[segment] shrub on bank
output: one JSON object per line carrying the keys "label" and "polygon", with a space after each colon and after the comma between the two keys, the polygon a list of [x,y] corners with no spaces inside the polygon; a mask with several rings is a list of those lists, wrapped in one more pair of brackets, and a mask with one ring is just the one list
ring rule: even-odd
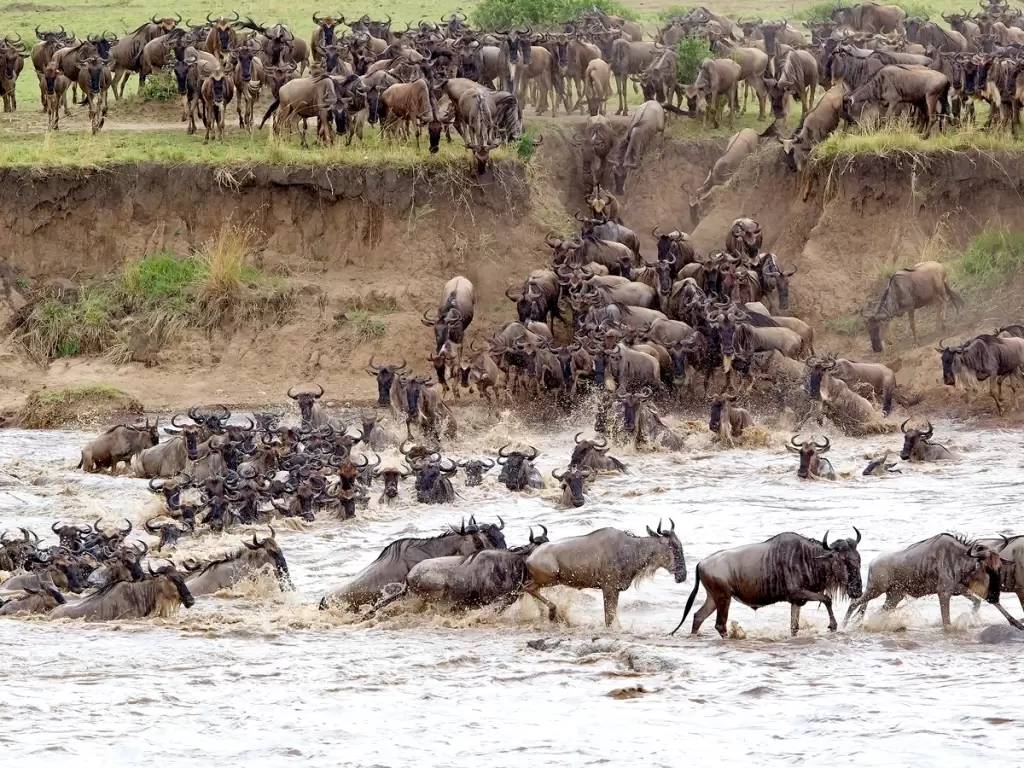
{"label": "shrub on bank", "polygon": [[554,26],[571,19],[576,18],[595,7],[608,14],[628,19],[635,19],[637,14],[615,0],[484,0],[471,11],[471,20],[474,27],[491,30],[525,26]]}
{"label": "shrub on bank", "polygon": [[691,83],[695,82],[702,61],[706,58],[713,58],[713,54],[710,49],[706,40],[698,37],[687,37],[677,42],[677,78],[679,83]]}
{"label": "shrub on bank", "polygon": [[950,265],[953,281],[969,289],[992,289],[1005,284],[1006,278],[1024,269],[1024,231],[1011,229],[1006,227],[999,227],[985,230],[971,238],[965,251]]}
{"label": "shrub on bank", "polygon": [[293,308],[293,291],[284,281],[270,277],[246,262],[254,246],[250,232],[226,226],[205,247],[182,259],[171,254],[155,254],[129,264],[112,277],[84,285],[75,296],[63,299],[42,298],[18,324],[17,337],[38,360],[113,352],[116,363],[135,359],[132,347],[154,340],[161,343],[171,332],[189,327],[207,329],[230,323],[254,323],[281,322]]}
{"label": "shrub on bank", "polygon": [[116,417],[120,420],[131,420],[143,414],[141,402],[113,386],[91,384],[78,386],[37,390],[29,395],[24,406],[19,411],[15,421],[19,427],[29,429],[49,429],[70,426],[83,426],[109,420]]}

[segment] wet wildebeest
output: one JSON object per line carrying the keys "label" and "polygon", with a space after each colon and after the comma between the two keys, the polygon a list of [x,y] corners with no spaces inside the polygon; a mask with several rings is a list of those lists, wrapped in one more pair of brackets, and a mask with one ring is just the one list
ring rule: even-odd
{"label": "wet wildebeest", "polygon": [[539,471],[534,467],[533,463],[540,454],[534,447],[529,446],[529,452],[515,451],[507,451],[511,444],[506,444],[499,449],[497,463],[503,467],[498,480],[512,491],[521,491],[527,488],[540,489],[542,485],[542,481]]}
{"label": "wet wildebeest", "polygon": [[930,439],[933,433],[933,428],[930,422],[926,422],[928,428],[923,430],[915,429],[906,429],[909,419],[901,423],[901,431],[904,435],[904,444],[901,453],[901,459],[913,462],[929,462],[936,461],[957,460],[957,456],[940,444],[931,443]]}
{"label": "wet wildebeest", "polygon": [[458,608],[476,608],[499,602],[499,613],[512,605],[521,595],[528,576],[526,560],[538,546],[549,541],[546,527],[542,525],[543,534],[535,536],[531,527],[528,545],[511,548],[488,548],[467,556],[458,555],[424,560],[411,568],[401,589],[377,603],[367,617],[374,615],[378,610],[410,594],[432,603],[449,603]]}
{"label": "wet wildebeest", "polygon": [[23,595],[17,595],[5,602],[0,603],[0,616],[8,616],[20,614],[47,614],[59,605],[63,605],[67,602],[62,593],[51,584],[42,581],[40,589],[28,587],[23,588]]}
{"label": "wet wildebeest", "polygon": [[800,455],[800,464],[797,475],[800,479],[824,479],[835,480],[836,476],[833,468],[829,460],[822,455],[830,450],[830,442],[828,438],[824,438],[824,444],[819,444],[815,441],[800,442],[795,434],[791,439],[791,445],[786,446],[789,451]]}
{"label": "wet wildebeest", "polygon": [[385,547],[374,561],[345,584],[329,592],[319,603],[322,611],[334,604],[339,604],[356,611],[361,605],[374,603],[380,598],[382,590],[390,584],[402,584],[413,566],[426,559],[457,555],[468,556],[480,550],[495,547],[504,548],[504,540],[496,526],[483,527],[475,525],[466,526],[464,522],[460,527],[453,527],[437,536],[426,538],[405,538],[394,541]]}
{"label": "wet wildebeest", "polygon": [[146,531],[159,537],[159,542],[156,549],[161,550],[167,547],[175,547],[183,534],[194,532],[194,526],[187,523],[174,520],[158,524],[155,522],[158,518],[149,518],[144,523],[144,527]]}
{"label": "wet wildebeest", "polygon": [[374,356],[371,356],[366,369],[367,373],[375,377],[377,381],[378,393],[377,407],[388,407],[392,400],[392,392],[396,377],[406,369],[407,365],[406,359],[402,358],[401,365],[390,364],[382,365],[374,365]]}
{"label": "wet wildebeest", "polygon": [[717,434],[722,441],[731,445],[734,438],[740,437],[746,428],[753,426],[754,422],[753,417],[746,409],[731,405],[737,398],[736,394],[726,393],[714,398],[710,407],[709,424],[709,429],[712,433]]}
{"label": "wet wildebeest", "polygon": [[303,429],[312,430],[317,430],[322,427],[330,425],[329,417],[326,412],[318,402],[324,393],[323,387],[318,384],[318,393],[306,392],[292,393],[293,388],[289,388],[287,395],[291,399],[296,400],[299,407]]}
{"label": "wet wildebeest", "polygon": [[694,602],[699,587],[702,583],[707,594],[706,601],[694,616],[691,634],[696,634],[704,620],[717,610],[715,626],[721,636],[726,638],[729,607],[733,598],[754,609],[781,602],[789,602],[791,606],[790,632],[794,636],[798,633],[801,607],[811,600],[825,605],[829,618],[828,631],[835,631],[838,625],[831,605],[835,596],[843,593],[854,600],[862,595],[861,560],[857,547],[861,540],[861,533],[855,528],[856,539],[837,539],[829,546],[826,533],[820,542],[795,533],[781,533],[765,541],[718,552],[702,560],[696,567],[694,588],[689,597],[681,620],[671,635],[682,626]]}
{"label": "wet wildebeest", "polygon": [[869,566],[866,590],[862,596],[850,605],[844,620],[844,626],[855,613],[863,617],[869,602],[882,594],[887,596],[882,610],[889,611],[895,608],[904,597],[918,598],[934,594],[938,596],[943,627],[950,626],[950,598],[955,595],[969,597],[976,609],[981,605],[976,595],[982,596],[999,609],[1011,624],[1020,630],[1024,627],[1009,616],[999,603],[1001,580],[1000,569],[1003,563],[1000,553],[1001,547],[995,548],[949,533],[943,533],[915,544],[903,550],[880,555]]}
{"label": "wet wildebeest", "polygon": [[466,479],[465,483],[467,487],[478,486],[483,483],[483,474],[487,472],[495,466],[495,461],[488,459],[481,460],[477,459],[458,461],[458,466],[464,470],[466,475]]}
{"label": "wet wildebeest", "polygon": [[118,464],[124,462],[126,470],[130,465],[132,458],[144,449],[157,445],[159,441],[158,426],[159,418],[151,426],[147,418],[144,426],[120,425],[109,428],[106,432],[86,445],[82,450],[78,467],[87,472],[93,472],[103,468],[109,468],[112,474],[116,474]]}
{"label": "wet wildebeest", "polygon": [[547,606],[552,622],[556,617],[556,606],[538,593],[540,589],[558,585],[581,589],[599,589],[603,592],[605,625],[610,626],[616,621],[619,596],[621,592],[649,577],[660,567],[673,573],[677,584],[686,580],[686,568],[683,548],[675,532],[674,523],[670,520],[671,528],[663,531],[660,520],[657,531],[647,528],[648,537],[641,537],[613,528],[603,528],[583,536],[572,537],[540,546],[526,561],[530,577],[523,590]]}
{"label": "wet wildebeest", "polygon": [[1010,378],[1014,396],[1014,407],[1017,403],[1016,387],[1021,383],[1021,377],[1024,372],[1024,339],[982,334],[956,347],[947,347],[941,342],[937,349],[941,354],[942,371],[944,384],[968,392],[976,389],[978,382],[988,380],[990,395],[996,404],[998,414],[1002,416],[1002,385],[1004,380]]}
{"label": "wet wildebeest", "polygon": [[560,473],[556,468],[551,471],[552,477],[559,482],[562,489],[562,496],[560,502],[564,507],[573,507],[578,508],[583,506],[585,502],[584,493],[584,485],[593,472],[589,467],[571,466]]}
{"label": "wet wildebeest", "polygon": [[408,478],[411,472],[408,468],[403,465],[400,467],[386,465],[373,470],[373,476],[383,479],[384,490],[378,500],[378,504],[389,505],[397,498],[399,489],[398,484],[400,480]]}
{"label": "wet wildebeest", "polygon": [[809,395],[816,398],[820,396],[820,390],[823,376],[827,372],[829,376],[840,379],[850,386],[862,383],[870,385],[874,393],[883,397],[883,415],[891,414],[894,398],[897,394],[895,373],[885,365],[878,363],[861,363],[829,355],[822,359],[808,358],[807,365],[810,369],[810,376],[808,384]]}
{"label": "wet wildebeest", "polygon": [[37,535],[25,528],[19,528],[22,533],[22,538],[9,538],[6,531],[0,538],[0,571],[12,572],[23,568],[27,559],[35,550],[39,540]]}
{"label": "wet wildebeest", "polygon": [[44,589],[43,585],[48,582],[64,592],[80,593],[88,587],[87,574],[82,561],[76,558],[64,547],[52,548],[44,554],[44,550],[37,550],[33,555],[33,571],[12,576],[0,584],[0,591],[23,589]]}
{"label": "wet wildebeest", "polygon": [[945,329],[947,302],[951,302],[957,310],[965,306],[962,298],[949,287],[947,267],[937,262],[928,261],[918,263],[911,268],[899,270],[891,276],[874,312],[865,317],[873,351],[879,353],[884,350],[883,336],[888,323],[895,317],[907,314],[915,346],[919,343],[916,328],[914,311],[938,302],[940,323]]}
{"label": "wet wildebeest", "polygon": [[416,479],[417,501],[424,504],[430,504],[453,503],[456,495],[450,479],[456,474],[458,467],[452,461],[448,467],[444,467],[444,461],[427,460],[416,468]]}
{"label": "wet wildebeest", "polygon": [[889,473],[902,473],[900,469],[896,469],[897,462],[888,462],[890,452],[887,448],[881,458],[871,460],[861,475],[868,476],[876,475],[879,476]]}
{"label": "wet wildebeest", "polygon": [[428,311],[423,313],[422,324],[434,328],[435,340],[435,352],[440,352],[445,343],[449,341],[459,346],[460,357],[465,332],[473,321],[475,301],[473,283],[464,277],[457,276],[447,281],[443,289],[441,301],[435,316],[431,318]]}
{"label": "wet wildebeest", "polygon": [[258,541],[255,532],[251,543],[243,540],[245,548],[236,552],[229,556],[209,563],[199,571],[189,576],[185,581],[192,596],[209,595],[232,586],[265,568],[272,569],[282,590],[293,588],[285,558],[275,539],[272,527],[271,536]]}
{"label": "wet wildebeest", "polygon": [[587,467],[596,472],[617,472],[628,473],[626,466],[619,460],[606,454],[609,449],[607,440],[603,437],[596,441],[580,438],[583,432],[575,434],[574,441],[575,445],[569,463],[569,467]]}
{"label": "wet wildebeest", "polygon": [[108,585],[77,603],[58,606],[48,615],[52,618],[83,618],[90,621],[104,621],[151,617],[152,616],[166,618],[176,614],[180,605],[190,608],[195,602],[180,573],[171,565],[163,566],[154,573],[150,564],[150,578],[141,582],[115,582]]}
{"label": "wet wildebeest", "polygon": [[1008,538],[1004,536],[999,539],[980,539],[979,543],[987,546],[992,549],[999,548],[1002,563],[1000,571],[1001,575],[1001,592],[1011,592],[1017,595],[1022,607],[1024,607],[1024,536],[1017,535]]}

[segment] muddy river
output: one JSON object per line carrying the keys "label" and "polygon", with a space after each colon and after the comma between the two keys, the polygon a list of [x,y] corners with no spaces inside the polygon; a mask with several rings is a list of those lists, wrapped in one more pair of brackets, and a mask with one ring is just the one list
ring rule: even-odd
{"label": "muddy river", "polygon": [[[277,531],[297,591],[281,597],[268,579],[245,585],[228,595],[203,598],[173,619],[91,624],[0,618],[0,747],[9,765],[139,764],[158,756],[161,766],[481,766],[680,766],[715,759],[724,764],[959,765],[986,759],[1004,763],[1024,740],[1022,646],[980,644],[980,629],[1004,621],[990,605],[974,616],[965,598],[953,598],[953,631],[943,633],[935,598],[907,602],[890,616],[878,616],[881,600],[871,604],[866,623],[828,635],[826,611],[808,605],[798,639],[790,639],[788,604],[757,611],[733,603],[730,640],[720,640],[709,618],[698,637],[667,637],[681,616],[698,560],[711,552],[791,530],[814,536],[863,533],[864,574],[873,556],[949,529],[974,535],[1019,532],[1022,433],[971,432],[936,423],[936,435],[969,457],[955,466],[905,468],[903,475],[863,479],[864,455],[888,443],[898,451],[901,437],[833,441],[832,464],[847,477],[834,483],[801,482],[778,434],[769,447],[720,451],[699,446],[688,455],[618,454],[633,471],[629,477],[599,479],[582,510],[559,510],[556,490],[515,497],[496,485],[493,471],[482,488],[459,488],[464,497],[451,507],[410,505],[411,483],[395,508],[369,507],[354,523],[324,522]],[[678,586],[665,571],[620,600],[620,629],[605,631],[599,593],[553,592],[552,597],[568,614],[566,621],[550,625],[527,596],[501,617],[486,609],[455,617],[408,603],[365,625],[316,607],[321,595],[365,566],[394,537],[431,535],[469,515],[506,519],[509,545],[525,543],[528,525],[546,524],[553,539],[612,525],[638,532],[673,517],[687,557],[689,580]],[[0,516],[4,528],[25,525],[42,532],[55,520],[142,519],[159,508],[140,480],[83,475],[73,469],[85,433],[0,431]],[[572,430],[535,438],[544,476],[570,456]],[[460,457],[493,451],[523,427],[508,422],[480,435]],[[209,554],[237,543],[237,536],[204,538],[188,551]],[[1009,594],[1003,604],[1016,616],[1022,609]]]}

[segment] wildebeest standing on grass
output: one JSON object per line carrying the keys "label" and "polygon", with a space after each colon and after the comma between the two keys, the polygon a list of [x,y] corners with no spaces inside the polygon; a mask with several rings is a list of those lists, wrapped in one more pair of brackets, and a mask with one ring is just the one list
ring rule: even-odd
{"label": "wildebeest standing on grass", "polygon": [[795,533],[781,533],[764,542],[721,551],[703,559],[696,567],[694,588],[687,601],[682,619],[673,634],[682,626],[694,602],[699,587],[702,583],[707,594],[706,601],[694,616],[691,634],[697,634],[703,621],[717,611],[715,626],[721,636],[726,638],[729,607],[733,597],[754,610],[783,601],[791,603],[790,631],[794,636],[798,633],[801,607],[811,600],[825,605],[829,618],[829,631],[835,631],[838,625],[832,607],[834,597],[843,593],[854,599],[861,597],[862,587],[860,570],[861,560],[857,547],[861,540],[861,533],[855,528],[856,539],[837,539],[829,546],[826,533],[820,542]]}
{"label": "wildebeest standing on grass", "polygon": [[957,310],[964,306],[963,299],[948,285],[948,270],[944,265],[933,261],[924,261],[910,268],[898,270],[890,278],[875,310],[865,318],[873,352],[880,353],[884,350],[883,336],[888,323],[895,318],[907,314],[915,346],[918,342],[914,311],[938,302],[941,328],[945,328],[947,302],[952,303]]}
{"label": "wildebeest standing on grass", "polygon": [[647,528],[647,537],[641,537],[613,528],[603,528],[583,536],[572,537],[543,545],[531,554],[526,563],[530,577],[523,590],[547,606],[552,622],[556,617],[556,606],[539,594],[539,590],[550,586],[561,585],[579,589],[599,589],[603,592],[605,625],[610,627],[617,619],[619,594],[662,568],[673,573],[677,584],[686,580],[686,568],[683,548],[675,532],[675,524],[670,520],[671,528],[663,531],[660,521],[657,531]]}
{"label": "wildebeest standing on grass", "polygon": [[977,608],[981,603],[975,595],[984,594],[986,600],[996,606],[1010,622],[1020,630],[1024,627],[1010,617],[999,603],[1002,559],[1000,553],[1001,547],[995,548],[948,533],[943,533],[915,544],[903,550],[880,555],[869,566],[867,585],[863,595],[849,606],[844,624],[856,613],[864,616],[868,602],[883,594],[887,596],[882,610],[891,611],[907,596],[917,598],[934,594],[938,596],[942,623],[945,628],[950,625],[950,598],[955,595],[967,596]]}

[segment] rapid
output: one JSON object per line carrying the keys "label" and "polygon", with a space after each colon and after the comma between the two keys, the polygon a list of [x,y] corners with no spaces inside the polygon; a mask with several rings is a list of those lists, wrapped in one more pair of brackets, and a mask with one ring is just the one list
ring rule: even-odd
{"label": "rapid", "polygon": [[[1019,532],[1020,455],[1024,434],[935,423],[936,437],[966,457],[959,464],[902,466],[903,474],[864,478],[865,454],[901,447],[900,434],[858,440],[834,436],[830,457],[841,479],[833,483],[799,481],[782,433],[771,434],[767,447],[720,449],[698,435],[689,454],[644,453],[612,447],[632,474],[600,477],[589,486],[584,508],[562,510],[550,470],[566,466],[577,427],[535,433],[507,417],[447,453],[460,459],[493,454],[511,437],[530,435],[547,488],[539,493],[509,494],[491,470],[480,488],[465,488],[461,472],[454,482],[462,497],[452,506],[416,505],[411,479],[402,484],[398,505],[378,508],[376,483],[368,506],[351,522],[321,521],[276,527],[297,591],[281,595],[270,577],[203,599],[174,618],[90,624],[41,618],[0,619],[0,743],[8,763],[55,766],[159,760],[161,766],[338,765],[498,766],[681,765],[716,759],[732,764],[956,765],[987,759],[1004,761],[1018,749],[1024,732],[1018,690],[1024,667],[1019,645],[980,644],[980,629],[1005,622],[991,605],[974,615],[966,598],[952,599],[953,629],[943,633],[935,597],[906,601],[890,615],[880,617],[881,598],[870,605],[866,622],[829,635],[825,609],[805,605],[799,637],[790,639],[788,604],[752,611],[734,601],[730,613],[730,639],[720,640],[709,618],[698,637],[667,635],[680,619],[700,559],[712,552],[790,531],[833,538],[861,530],[864,571],[875,556],[947,530],[974,535]],[[685,550],[689,579],[678,586],[664,570],[619,600],[620,628],[604,628],[600,595],[557,589],[547,593],[569,617],[551,625],[528,595],[501,616],[487,609],[455,615],[408,600],[363,623],[343,611],[318,611],[319,598],[371,562],[389,541],[404,536],[431,536],[473,514],[485,521],[503,517],[509,546],[524,543],[530,526],[546,525],[552,540],[612,525],[639,533],[672,517]],[[0,433],[0,529],[28,526],[47,536],[53,520],[129,519],[137,526],[160,508],[141,480],[85,474],[73,468],[90,433],[5,430]],[[193,555],[222,551],[263,526],[190,541],[180,551]],[[1002,603],[1016,617],[1022,608],[1011,594]]]}

